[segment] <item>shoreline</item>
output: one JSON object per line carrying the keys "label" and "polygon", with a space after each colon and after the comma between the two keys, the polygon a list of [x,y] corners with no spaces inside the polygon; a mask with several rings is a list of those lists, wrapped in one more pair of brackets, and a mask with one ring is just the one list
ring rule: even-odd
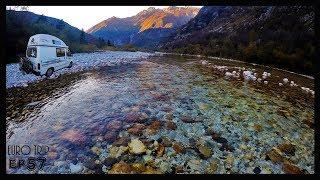
{"label": "shoreline", "polygon": [[23,75],[19,68],[19,63],[12,63],[6,65],[6,90],[15,87],[27,87],[31,83],[41,81],[45,79],[54,79],[58,77],[63,74],[70,74],[83,71],[84,70],[89,70],[94,69],[108,65],[109,66],[113,66],[118,64],[129,63],[155,55],[152,53],[148,53],[139,51],[135,52],[123,51],[105,51],[103,52],[81,53],[74,54],[74,64],[72,68],[68,69],[69,68],[64,68],[54,72],[53,76],[47,78],[44,76],[37,76],[33,74],[27,74]]}
{"label": "shoreline", "polygon": [[295,72],[283,69],[282,69],[275,67],[253,63],[237,60],[229,58],[225,58],[210,56],[198,55],[186,54],[172,53],[156,52],[154,53],[157,54],[170,54],[175,55],[197,57],[213,59],[223,60],[236,62],[248,64],[255,66],[265,67],[278,70],[281,71],[287,72],[293,74],[299,75],[310,79],[314,80],[314,77],[309,75],[303,74],[302,74]]}
{"label": "shoreline", "polygon": [[[309,79],[314,80],[313,76],[302,74],[287,70],[260,64],[246,62],[229,58],[225,58],[209,56],[200,55],[184,54],[161,52],[156,51],[152,53],[139,51],[134,52],[126,51],[97,51],[99,52],[80,53],[76,53],[75,62],[76,67],[72,67],[71,69],[64,68],[55,72],[52,77],[48,78],[41,76],[37,76],[32,74],[28,74],[24,75],[18,70],[19,63],[14,63],[6,64],[6,89],[17,87],[27,87],[31,83],[36,83],[45,79],[53,79],[58,77],[63,74],[70,74],[87,70],[94,69],[108,65],[109,66],[116,65],[114,64],[130,63],[139,59],[143,59],[151,56],[164,55],[162,54],[171,55],[184,56],[214,59],[232,62],[236,62],[261,67],[269,68],[301,76]],[[93,60],[93,58],[85,59],[81,59],[83,55],[96,56],[97,54],[96,60]],[[104,57],[99,57],[99,55],[106,56]]]}

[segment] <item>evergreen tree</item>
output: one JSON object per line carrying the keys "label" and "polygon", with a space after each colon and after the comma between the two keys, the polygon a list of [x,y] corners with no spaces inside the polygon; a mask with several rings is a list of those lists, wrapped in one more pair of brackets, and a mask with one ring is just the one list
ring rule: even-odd
{"label": "evergreen tree", "polygon": [[62,19],[57,23],[56,27],[57,29],[62,30],[63,29],[65,25],[63,19]]}
{"label": "evergreen tree", "polygon": [[98,40],[98,48],[101,48],[106,45],[106,44],[103,38],[99,37]]}
{"label": "evergreen tree", "polygon": [[108,47],[109,46],[113,46],[112,45],[110,41],[109,39],[107,42]]}
{"label": "evergreen tree", "polygon": [[253,30],[253,29],[249,31],[248,36],[249,42],[255,42],[257,39],[258,35],[255,30]]}
{"label": "evergreen tree", "polygon": [[47,17],[42,14],[41,17],[40,15],[36,22],[37,23],[46,23],[47,21]]}
{"label": "evergreen tree", "polygon": [[79,42],[80,40],[80,44],[86,44],[85,35],[84,31],[85,30],[81,29],[80,37],[79,40],[80,38]]}

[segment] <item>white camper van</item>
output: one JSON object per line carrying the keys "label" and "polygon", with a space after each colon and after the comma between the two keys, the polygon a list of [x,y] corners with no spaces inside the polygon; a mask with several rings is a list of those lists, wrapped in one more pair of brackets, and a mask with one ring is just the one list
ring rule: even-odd
{"label": "white camper van", "polygon": [[72,67],[73,62],[73,58],[71,53],[67,45],[63,41],[56,37],[46,34],[37,34],[30,37],[27,47],[26,53],[26,57],[21,59],[20,66],[20,70],[21,70],[27,73],[33,73],[37,75],[45,75],[50,78],[54,71],[67,67]]}

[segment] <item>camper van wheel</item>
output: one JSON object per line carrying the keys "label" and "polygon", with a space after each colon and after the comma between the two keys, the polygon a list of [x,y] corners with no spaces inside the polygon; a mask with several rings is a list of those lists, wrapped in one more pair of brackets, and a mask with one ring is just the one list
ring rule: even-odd
{"label": "camper van wheel", "polygon": [[68,68],[71,68],[73,64],[72,60],[69,64]]}
{"label": "camper van wheel", "polygon": [[49,77],[53,74],[53,68],[49,68],[46,73],[46,76]]}

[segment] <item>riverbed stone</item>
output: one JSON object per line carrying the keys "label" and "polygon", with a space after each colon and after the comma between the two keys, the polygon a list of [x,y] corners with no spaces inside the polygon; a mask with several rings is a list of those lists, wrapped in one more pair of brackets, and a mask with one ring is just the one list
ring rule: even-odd
{"label": "riverbed stone", "polygon": [[160,129],[162,124],[161,121],[157,120],[154,121],[150,124],[146,130],[146,132],[149,136],[150,135],[156,134],[159,129]]}
{"label": "riverbed stone", "polygon": [[280,144],[278,147],[279,150],[287,155],[292,156],[296,155],[295,154],[295,150],[296,151],[295,145],[294,145],[290,143],[282,143],[284,144]]}
{"label": "riverbed stone", "polygon": [[278,149],[273,148],[273,149],[267,152],[266,155],[266,160],[270,160],[274,163],[279,163],[283,162],[284,158],[283,157],[279,151]]}
{"label": "riverbed stone", "polygon": [[147,166],[146,169],[142,174],[161,174],[161,172],[160,172],[154,168],[150,166]]}
{"label": "riverbed stone", "polygon": [[113,143],[114,146],[127,146],[129,141],[130,141],[129,137],[125,136],[124,137],[120,137],[116,139]]}
{"label": "riverbed stone", "polygon": [[61,133],[60,137],[62,140],[66,140],[71,142],[75,144],[82,144],[86,141],[86,137],[84,133],[83,134],[80,130],[70,129],[68,130],[67,130]]}
{"label": "riverbed stone", "polygon": [[156,151],[157,157],[159,157],[163,156],[163,155],[165,151],[165,146],[163,144],[159,144]]}
{"label": "riverbed stone", "polygon": [[234,156],[232,154],[228,154],[225,160],[227,166],[229,167],[233,167],[234,160]]}
{"label": "riverbed stone", "polygon": [[128,144],[130,153],[135,154],[141,154],[146,152],[146,146],[138,139],[132,139],[134,140],[130,140],[132,141]]}
{"label": "riverbed stone", "polygon": [[253,129],[257,132],[261,132],[263,129],[261,125],[259,124],[254,124]]}
{"label": "riverbed stone", "polygon": [[201,160],[197,159],[192,159],[188,161],[187,166],[190,168],[192,172],[200,172],[201,166]]}
{"label": "riverbed stone", "polygon": [[95,146],[94,145],[91,149],[91,150],[94,154],[99,155],[101,154],[101,149]]}
{"label": "riverbed stone", "polygon": [[211,148],[206,145],[202,144],[199,144],[197,147],[200,157],[204,159],[210,158],[212,156],[212,152]]}
{"label": "riverbed stone", "polygon": [[184,146],[183,147],[182,143],[178,142],[174,142],[172,146],[174,150],[177,154],[184,153],[186,152],[186,150]]}
{"label": "riverbed stone", "polygon": [[116,158],[120,157],[123,153],[127,152],[129,148],[127,147],[122,146],[118,147],[117,146],[113,146],[109,148],[109,156],[115,158]]}
{"label": "riverbed stone", "polygon": [[172,145],[172,140],[169,138],[165,136],[164,136],[160,139],[162,139],[162,144],[166,147],[171,147]]}
{"label": "riverbed stone", "polygon": [[125,120],[126,122],[133,123],[143,123],[149,118],[148,114],[147,114],[143,112],[133,113],[132,112],[127,114],[126,113]]}
{"label": "riverbed stone", "polygon": [[118,163],[118,159],[116,158],[110,157],[106,157],[108,158],[105,158],[102,162],[103,165],[108,169],[112,167],[112,165],[116,163],[117,161]]}
{"label": "riverbed stone", "polygon": [[206,170],[206,173],[212,174],[216,173],[219,166],[218,165],[218,164],[217,160],[214,160],[210,162]]}
{"label": "riverbed stone", "polygon": [[75,164],[71,163],[69,165],[71,174],[79,173],[83,170],[83,166],[82,163]]}
{"label": "riverbed stone", "polygon": [[147,127],[145,125],[138,123],[134,124],[131,128],[129,128],[127,132],[134,135],[139,135],[143,134],[143,130]]}
{"label": "riverbed stone", "polygon": [[108,171],[109,174],[130,174],[132,173],[132,169],[130,165],[122,161],[121,161],[117,163],[112,166],[111,170]]}
{"label": "riverbed stone", "polygon": [[181,119],[182,122],[187,123],[194,123],[203,122],[201,120],[194,118],[193,118],[189,116],[182,116]]}
{"label": "riverbed stone", "polygon": [[166,129],[171,130],[176,130],[177,126],[174,122],[170,121],[169,120],[166,124]]}
{"label": "riverbed stone", "polygon": [[142,163],[133,163],[131,166],[134,171],[138,173],[142,173],[142,172],[146,171],[146,168],[144,164]]}
{"label": "riverbed stone", "polygon": [[293,164],[288,162],[284,162],[282,168],[283,171],[287,174],[304,174],[303,170],[301,169],[297,166]]}
{"label": "riverbed stone", "polygon": [[104,136],[105,141],[106,141],[110,143],[114,142],[117,138],[118,134],[118,132],[114,131],[108,131]]}
{"label": "riverbed stone", "polygon": [[121,121],[113,120],[107,123],[109,124],[106,125],[106,129],[107,129],[111,131],[116,131],[121,129],[122,127],[122,122]]}

